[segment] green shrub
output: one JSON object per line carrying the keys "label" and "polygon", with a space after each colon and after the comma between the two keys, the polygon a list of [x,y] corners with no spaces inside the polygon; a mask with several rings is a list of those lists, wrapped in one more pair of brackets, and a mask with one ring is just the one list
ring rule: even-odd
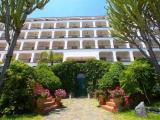
{"label": "green shrub", "polygon": [[110,67],[110,63],[105,61],[94,60],[91,60],[87,61],[85,64],[84,62],[84,66],[83,70],[84,69],[83,71],[85,72],[88,83],[88,85],[90,88],[91,89],[94,91],[96,88],[97,90],[98,84],[97,86],[98,80],[100,80],[105,73],[108,72],[108,71]]}
{"label": "green shrub", "polygon": [[137,93],[144,93],[145,91],[149,91],[148,92],[152,90],[153,86],[155,85],[154,74],[154,70],[150,63],[146,60],[140,59],[142,60],[136,60],[131,63],[123,73],[120,78],[120,83],[122,87],[125,91],[125,92],[129,94],[129,95]]}
{"label": "green shrub", "polygon": [[100,89],[111,89],[115,88],[116,85],[119,85],[119,79],[120,75],[124,69],[124,65],[120,62],[115,62],[117,63],[113,63],[110,68],[108,72],[107,71],[101,80],[100,80],[98,84]]}
{"label": "green shrub", "polygon": [[57,64],[52,67],[52,70],[55,74],[56,75],[59,77],[62,83],[62,87],[68,92],[73,92],[75,89],[75,81],[79,70],[79,66],[75,63],[77,62],[71,61],[67,61],[62,63]]}
{"label": "green shrub", "polygon": [[32,104],[33,94],[33,86],[35,79],[35,72],[33,68],[22,62],[17,61],[13,61],[10,66],[10,67],[7,72],[6,77],[6,79],[0,95],[0,114],[13,114],[27,112],[32,112],[33,110],[34,105]]}
{"label": "green shrub", "polygon": [[53,91],[61,87],[61,83],[60,79],[56,76],[48,66],[47,64],[39,64],[36,68],[37,77],[37,81],[42,84],[45,88],[47,88],[53,92],[55,92]]}

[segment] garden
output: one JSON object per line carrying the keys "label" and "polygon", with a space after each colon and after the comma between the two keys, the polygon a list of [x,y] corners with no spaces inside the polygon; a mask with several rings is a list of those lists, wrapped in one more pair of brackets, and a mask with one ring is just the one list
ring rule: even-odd
{"label": "garden", "polygon": [[[114,115],[120,119],[127,118],[127,116],[133,116],[133,118],[137,118],[135,114],[134,109],[141,101],[144,101],[147,108],[146,108],[149,113],[149,116],[153,116],[158,119],[159,117],[159,111],[155,111],[160,107],[159,101],[160,95],[160,86],[158,82],[158,78],[154,71],[154,69],[149,61],[143,58],[141,58],[132,62],[130,65],[124,65],[120,62],[116,62],[112,64],[106,61],[94,60],[89,60],[83,63],[79,63],[74,61],[68,61],[48,66],[48,63],[39,63],[36,68],[31,67],[24,63],[19,61],[12,61],[11,65],[6,74],[6,78],[5,83],[0,93],[0,116],[6,118],[3,116],[21,116],[25,118],[24,115],[33,117],[33,119],[37,117],[40,119],[44,117],[37,114],[44,114],[48,113],[56,108],[60,108],[64,107],[61,99],[69,97],[70,94],[74,97],[78,97],[76,78],[77,74],[84,72],[86,79],[86,90],[88,94],[91,98],[95,98],[99,101],[99,106],[105,109],[114,113],[119,113]],[[106,106],[110,105],[114,108],[108,109]]]}

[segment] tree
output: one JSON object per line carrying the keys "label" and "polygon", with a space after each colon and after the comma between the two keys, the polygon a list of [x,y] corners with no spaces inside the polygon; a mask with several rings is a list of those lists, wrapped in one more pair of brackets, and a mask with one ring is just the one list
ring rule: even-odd
{"label": "tree", "polygon": [[[120,40],[128,42],[133,45],[137,47],[142,54],[149,60],[150,60],[154,67],[159,76],[160,74],[160,65],[158,64],[158,60],[156,56],[156,54],[153,49],[155,45],[160,48],[160,40],[159,42],[160,36],[160,6],[160,1],[158,0],[112,0],[108,0],[109,5],[108,8],[108,12],[110,23],[113,29],[112,33],[114,37]],[[143,49],[140,45],[139,42],[143,42],[145,44],[146,48],[147,49]],[[147,52],[144,51],[147,50]]]}
{"label": "tree", "polygon": [[41,52],[39,56],[39,60],[38,63],[48,63],[49,56],[48,52],[44,51],[45,52]]}
{"label": "tree", "polygon": [[45,51],[43,52],[41,52],[39,58],[39,62],[42,63],[50,63],[52,67],[54,65],[52,64],[58,62],[62,61],[63,57],[63,55],[59,53],[54,53],[56,52],[50,51],[49,53]]}
{"label": "tree", "polygon": [[10,64],[13,53],[14,48],[16,44],[17,40],[22,28],[27,17],[30,14],[37,9],[41,9],[50,1],[48,0],[0,0],[0,22],[3,23],[4,23],[5,29],[5,37],[7,44],[8,42],[9,47],[7,51],[6,57],[4,63],[4,64],[0,78],[0,85],[1,87],[4,81],[4,76],[6,71]]}
{"label": "tree", "polygon": [[63,60],[63,54],[52,52],[54,51],[50,51],[49,56],[49,61],[51,64],[52,67],[53,63],[60,62]]}

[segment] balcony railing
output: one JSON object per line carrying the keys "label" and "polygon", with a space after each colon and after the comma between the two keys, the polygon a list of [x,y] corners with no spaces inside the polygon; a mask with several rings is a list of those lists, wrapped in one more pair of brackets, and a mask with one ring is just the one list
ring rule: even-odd
{"label": "balcony railing", "polygon": [[128,48],[124,45],[114,45],[114,48],[118,48],[123,49]]}
{"label": "balcony railing", "polygon": [[44,39],[49,39],[53,37],[49,36],[42,36],[39,38]]}
{"label": "balcony railing", "polygon": [[5,37],[0,37],[0,40],[5,40]]}
{"label": "balcony railing", "polygon": [[69,36],[69,38],[79,38],[79,36],[77,35],[71,35],[73,36]]}
{"label": "balcony railing", "polygon": [[34,47],[24,47],[23,50],[34,50]]}
{"label": "balcony railing", "polygon": [[0,51],[4,51],[5,49],[5,47],[0,47]]}
{"label": "balcony railing", "polygon": [[130,59],[128,58],[119,58],[121,57],[117,58],[117,60],[124,62],[130,62]]}
{"label": "balcony railing", "polygon": [[99,45],[99,49],[103,49],[110,48],[112,47],[108,45],[108,46],[103,45]]}
{"label": "balcony railing", "polygon": [[85,38],[91,38],[91,35],[84,35]]}
{"label": "balcony railing", "polygon": [[25,62],[30,62],[30,59],[32,58],[25,59],[21,58],[18,60]]}
{"label": "balcony railing", "polygon": [[38,36],[30,36],[28,37],[26,38],[28,39],[38,39]]}

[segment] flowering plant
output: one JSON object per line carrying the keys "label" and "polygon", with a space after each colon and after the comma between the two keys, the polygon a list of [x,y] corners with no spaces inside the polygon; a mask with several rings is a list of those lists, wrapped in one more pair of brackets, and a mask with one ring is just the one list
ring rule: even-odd
{"label": "flowering plant", "polygon": [[123,89],[118,86],[112,91],[111,92],[111,97],[114,98],[118,98],[126,96],[125,95],[125,93]]}
{"label": "flowering plant", "polygon": [[34,95],[37,99],[38,97],[45,98],[50,96],[50,91],[47,89],[43,90],[35,90],[35,91]]}
{"label": "flowering plant", "polygon": [[55,91],[55,96],[58,97],[65,98],[66,96],[66,91],[62,89],[59,89]]}

